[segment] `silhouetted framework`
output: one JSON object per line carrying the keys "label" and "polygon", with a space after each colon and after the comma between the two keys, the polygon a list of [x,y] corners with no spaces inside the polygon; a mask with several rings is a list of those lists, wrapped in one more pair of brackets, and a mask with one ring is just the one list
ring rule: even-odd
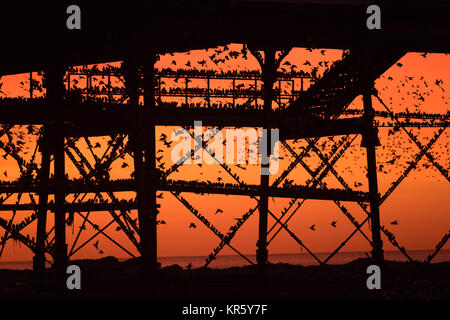
{"label": "silhouetted framework", "polygon": [[[129,255],[134,256],[131,252],[109,236],[105,229],[114,221],[141,253],[146,271],[157,266],[156,237],[158,204],[156,194],[157,190],[168,191],[220,239],[220,243],[206,259],[206,267],[226,245],[250,263],[254,263],[230,243],[235,234],[254,212],[259,211],[259,237],[257,245],[257,263],[263,267],[268,261],[268,246],[278,233],[283,229],[321,264],[326,264],[356,233],[360,233],[373,247],[372,257],[379,264],[383,259],[381,233],[413,262],[404,248],[398,244],[393,233],[379,223],[379,209],[381,205],[424,155],[449,181],[449,174],[427,151],[437,140],[448,125],[448,115],[417,113],[392,113],[373,90],[373,81],[402,56],[402,52],[370,52],[354,50],[317,80],[306,90],[298,93],[288,107],[272,110],[272,102],[277,100],[277,91],[272,89],[279,76],[285,79],[290,75],[277,74],[276,70],[289,50],[282,51],[277,56],[274,50],[267,48],[263,52],[250,48],[261,66],[263,86],[261,90],[254,90],[250,104],[241,109],[234,104],[225,105],[219,108],[209,105],[209,92],[203,94],[206,104],[195,105],[183,104],[177,107],[172,103],[164,103],[156,95],[160,90],[160,76],[154,66],[156,54],[141,60],[132,57],[124,61],[121,68],[115,71],[115,76],[123,76],[125,86],[118,99],[97,99],[98,89],[89,90],[90,80],[75,104],[69,90],[73,68],[68,71],[64,85],[64,68],[60,66],[49,67],[45,73],[46,98],[28,100],[2,99],[4,110],[24,110],[30,105],[46,105],[55,115],[53,119],[36,119],[28,122],[43,125],[38,146],[42,157],[38,176],[33,179],[29,173],[35,164],[21,160],[18,154],[14,155],[24,167],[21,178],[14,182],[2,182],[0,192],[10,197],[14,194],[39,194],[39,202],[14,204],[0,203],[0,211],[35,211],[19,225],[1,218],[0,225],[6,232],[2,239],[2,248],[8,239],[18,240],[35,252],[34,267],[37,272],[45,268],[46,254],[52,257],[57,271],[62,276],[68,259],[100,234],[108,238]],[[217,162],[237,183],[203,182],[174,180],[167,178],[183,164],[175,164],[167,170],[155,166],[155,126],[178,123],[189,130],[194,119],[203,119],[209,125],[217,125],[222,128],[235,122],[240,126],[257,126],[267,128],[280,128],[281,143],[296,159],[271,186],[267,175],[261,174],[260,186],[246,184],[225,164]],[[322,261],[288,228],[287,223],[307,199],[333,200],[348,220],[355,226],[355,230],[336,249],[328,258]],[[375,148],[379,145],[376,117],[391,120],[381,126],[399,127],[408,134],[420,150],[408,168],[382,197],[378,192]],[[226,234],[222,233],[182,196],[184,192],[207,194],[247,195],[257,200],[258,205],[243,214]],[[75,118],[68,127],[70,108],[90,108],[93,115],[110,113],[111,118],[119,116],[125,106],[133,119],[112,131],[98,123],[96,135],[113,134],[108,150],[93,166],[74,142],[84,139],[93,155],[93,147],[89,139],[92,123]],[[367,154],[369,192],[354,191],[332,167],[350,146],[358,134],[362,135]],[[90,224],[97,230],[96,235],[76,246],[82,227],[71,249],[66,248],[65,229],[75,212],[84,219],[83,225]],[[114,160],[127,153],[133,156],[135,170],[132,179],[110,180],[108,172]],[[442,127],[425,147],[406,128],[416,126]],[[299,163],[312,177],[305,186],[294,185],[285,179]],[[270,211],[268,205],[268,197],[282,197],[293,198],[279,216]],[[356,201],[367,214],[367,218],[360,224],[340,201]],[[112,222],[102,228],[89,221],[89,214],[95,211],[108,211],[112,217]],[[318,138],[331,135],[343,136],[328,153],[324,154],[317,145]],[[83,178],[70,181],[65,174],[64,153],[77,169]],[[323,163],[314,171],[302,160],[311,152],[318,155]],[[331,172],[342,185],[344,189],[329,189],[322,181]],[[287,142],[292,139],[306,139],[308,145],[300,155]],[[19,119],[20,115],[13,111],[4,111],[9,123],[3,126],[3,136],[13,128],[13,118]],[[36,240],[22,235],[21,230],[37,219]],[[346,107],[360,93],[363,97],[364,110],[350,110]],[[113,193],[120,191],[135,191],[136,199],[119,201]],[[193,157],[200,147],[214,157],[207,146],[210,140],[196,146],[183,160]],[[372,107],[372,95],[382,103],[387,112],[375,112]],[[430,262],[449,237],[447,232],[426,261]],[[54,227],[48,233],[47,210],[55,212]],[[370,219],[372,235],[366,235],[361,228]],[[95,192],[95,199],[85,200],[77,197]],[[138,210],[138,222],[129,216],[130,210]],[[65,201],[65,195],[77,195],[72,204]],[[104,75],[110,84],[111,70],[106,68]],[[268,214],[275,219],[276,223],[268,227]],[[263,109],[253,102],[259,99],[263,100]],[[102,70],[94,69],[95,75],[102,75]],[[233,79],[237,74],[220,76]],[[53,174],[50,178],[50,168],[53,160]],[[54,195],[54,200],[48,202],[48,195]],[[167,117],[177,118],[166,124]],[[110,85],[108,91],[118,91]],[[48,238],[54,230],[54,239]],[[190,77],[199,75],[191,72]],[[184,70],[178,76],[183,77]]]}
{"label": "silhouetted framework", "polygon": [[[220,72],[212,70],[166,69],[159,70],[155,69],[155,85],[154,94],[156,103],[162,103],[162,100],[168,97],[177,98],[183,98],[182,107],[195,107],[206,106],[210,108],[242,108],[263,109],[258,104],[258,97],[262,96],[260,85],[262,81],[261,71],[235,71]],[[129,97],[126,88],[114,85],[115,82],[122,82],[123,73],[121,68],[108,65],[100,69],[96,66],[70,67],[67,72],[67,76],[65,80],[68,92],[77,93],[79,99],[92,100],[111,103],[123,102]],[[312,83],[316,80],[316,69],[313,73],[297,72],[292,67],[290,71],[275,71],[277,77],[274,90],[275,100],[280,108],[285,107]],[[216,82],[230,82],[231,89],[215,88]],[[202,80],[207,83],[202,87],[188,85],[194,80]],[[85,88],[80,88],[76,85],[80,83],[75,77],[85,78]],[[177,87],[166,86],[166,82],[171,80],[182,85]],[[101,85],[92,84],[97,76],[102,78]],[[205,101],[194,103],[190,101],[194,98],[203,98]],[[212,99],[222,99],[220,104],[211,102]],[[281,90],[283,84],[289,86],[289,90]],[[247,87],[242,83],[237,85],[238,81],[247,83]],[[246,101],[238,104],[238,99]],[[29,82],[33,81],[32,74]],[[174,105],[179,104],[174,101]]]}
{"label": "silhouetted framework", "polygon": [[[129,54],[121,56],[122,67],[82,67],[58,63],[47,65],[44,71],[45,98],[33,98],[34,88],[30,80],[30,99],[6,98],[0,100],[1,128],[0,137],[7,137],[0,147],[18,162],[21,177],[15,182],[0,182],[0,227],[5,230],[1,241],[0,258],[8,240],[18,241],[34,252],[34,270],[44,271],[46,262],[53,263],[59,276],[63,276],[68,259],[100,235],[108,239],[132,258],[136,255],[113,238],[106,229],[114,223],[140,254],[144,271],[157,270],[157,236],[158,214],[157,191],[167,191],[219,239],[219,243],[206,258],[205,267],[211,263],[224,247],[228,247],[251,264],[255,263],[231,243],[238,231],[256,211],[259,215],[258,240],[256,244],[256,262],[263,270],[269,259],[268,247],[281,230],[285,231],[321,265],[325,265],[357,233],[361,234],[373,248],[371,256],[376,264],[383,261],[383,235],[413,263],[405,248],[398,243],[393,233],[380,223],[380,211],[383,203],[424,156],[450,182],[449,171],[428,152],[449,125],[448,114],[410,113],[392,113],[373,88],[374,82],[406,53],[406,49],[385,49],[365,43],[354,48],[341,60],[336,62],[319,78],[315,74],[279,72],[280,63],[290,52],[291,46],[272,45],[258,39],[246,46],[260,64],[260,72],[193,70],[156,70],[155,65],[158,55],[156,49],[138,55],[139,50],[130,50]],[[259,185],[247,184],[226,164],[219,161],[207,146],[214,136],[197,144],[182,160],[168,168],[157,166],[157,158],[155,130],[157,126],[179,126],[188,130],[193,139],[192,127],[195,120],[201,120],[204,126],[225,127],[239,127],[280,128],[280,144],[291,154],[294,160],[273,183],[261,172]],[[332,200],[354,227],[353,232],[324,260],[319,259],[287,225],[307,199]],[[380,145],[377,127],[393,127],[404,131],[419,149],[410,165],[383,195],[378,189],[376,147]],[[182,193],[244,195],[256,200],[258,204],[242,214],[225,234],[184,198]],[[235,182],[231,183],[174,180],[170,177],[188,159],[193,158],[198,150],[208,153]],[[366,150],[368,190],[364,192],[352,189],[334,166],[358,136],[362,136],[362,145]],[[38,148],[29,160],[23,159],[11,136],[15,125],[40,125]],[[134,162],[134,171],[130,179],[110,179],[110,172],[113,162],[126,155],[131,156]],[[409,131],[409,127],[438,127],[438,132],[424,145]],[[311,176],[305,185],[297,185],[285,178],[299,165]],[[268,197],[290,198],[289,205],[278,214],[269,209]],[[66,239],[66,228],[72,224],[75,215],[83,221],[69,249]],[[361,222],[356,220],[342,201],[356,202],[368,216]],[[111,140],[102,156],[96,153],[91,137],[110,136]],[[101,228],[91,220],[93,211],[110,216],[111,221]],[[321,137],[338,136],[331,148],[325,150],[317,144]],[[426,260],[429,264],[450,237],[450,229]],[[338,189],[328,188],[323,179],[332,174],[343,187]],[[317,155],[322,161],[314,170],[304,161],[311,153]],[[232,89],[211,89],[212,81],[232,81]],[[301,153],[297,153],[289,141],[303,139],[308,143]],[[73,79],[78,76],[86,76],[86,88],[73,88]],[[363,96],[363,110],[348,109],[357,96]],[[24,229],[36,220],[36,238],[25,235]],[[81,178],[71,180],[66,173],[69,164],[75,167]],[[81,233],[90,225],[95,231],[94,235],[81,243]],[[120,200],[116,192],[134,191],[135,199]],[[188,83],[193,79],[206,80],[206,88],[190,87]],[[185,87],[164,86],[163,81],[180,80],[185,82]],[[19,223],[14,222],[18,211],[34,212]],[[92,76],[107,79],[104,87],[92,85]],[[377,113],[371,104],[374,98],[387,110]],[[290,93],[282,93],[281,82],[292,84]],[[246,88],[236,86],[238,79],[247,81],[252,85]],[[89,156],[76,145],[81,140],[87,145]],[[366,234],[361,227],[370,222],[371,235]],[[12,212],[12,219],[1,218],[2,212]],[[213,98],[225,99],[223,105],[212,102]],[[49,221],[49,212],[54,212],[54,223]],[[300,81],[300,90],[295,90],[294,81]],[[131,210],[137,210],[137,219],[132,219]],[[181,103],[165,100],[169,98],[182,99]],[[35,159],[38,151],[42,157],[40,163]],[[262,163],[261,170],[268,169],[268,164]],[[114,83],[121,78],[123,87]],[[268,217],[276,221],[269,226]],[[343,44],[353,43],[347,37]],[[274,151],[268,146],[267,156]],[[16,197],[16,204],[7,202]],[[26,196],[30,197],[28,202],[21,201]],[[318,46],[323,40],[313,40]],[[94,198],[86,198],[87,194],[94,194]],[[193,102],[194,98],[203,102]]]}

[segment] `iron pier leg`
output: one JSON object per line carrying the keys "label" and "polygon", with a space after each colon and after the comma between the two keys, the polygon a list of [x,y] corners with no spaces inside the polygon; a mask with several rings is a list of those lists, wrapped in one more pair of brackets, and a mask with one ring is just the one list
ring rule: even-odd
{"label": "iron pier leg", "polygon": [[[156,149],[155,124],[151,118],[141,117],[145,119],[144,130],[144,138],[145,136],[144,146],[144,216],[143,216],[146,233],[146,237],[143,246],[146,253],[145,262],[152,271],[157,267],[157,212],[158,214],[156,195],[159,178],[156,173]],[[155,55],[152,53],[150,59],[145,61],[143,65],[144,85],[144,108],[146,113],[150,114],[151,109],[155,108],[154,86],[155,72],[154,74]]]}
{"label": "iron pier leg", "polygon": [[134,147],[133,148],[134,152],[133,153],[135,171],[134,171],[136,186],[136,195],[138,214],[139,227],[140,245],[140,250],[142,262],[143,269],[145,270],[146,260],[147,256],[146,247],[146,228],[144,216],[144,203],[145,199],[144,194],[143,160],[142,139],[142,132],[137,127],[135,131],[130,138],[133,142]]}
{"label": "iron pier leg", "polygon": [[39,150],[42,156],[41,167],[39,175],[39,202],[37,222],[36,243],[35,255],[33,259],[33,269],[37,272],[42,272],[45,268],[45,246],[46,234],[47,214],[48,192],[50,165],[50,153],[48,137],[48,127],[44,126],[43,136],[39,142]]}
{"label": "iron pier leg", "polygon": [[65,180],[64,125],[64,95],[65,91],[64,80],[65,69],[59,65],[53,65],[48,67],[45,74],[45,86],[47,90],[46,94],[48,103],[48,108],[54,118],[49,122],[49,145],[54,157],[54,170],[55,204],[54,209],[55,233],[54,264],[56,275],[57,287],[64,290],[67,261],[67,250],[65,228]]}
{"label": "iron pier leg", "polygon": [[263,266],[267,264],[268,259],[267,238],[267,229],[268,207],[268,200],[267,189],[269,180],[267,175],[261,175],[261,180],[262,193],[260,198],[259,213],[259,236],[257,246],[257,262],[259,266]]}
{"label": "iron pier leg", "polygon": [[[142,263],[142,270],[144,274],[151,273],[156,269],[157,263],[156,240],[156,204],[155,155],[155,127],[153,123],[149,123],[149,119],[144,119],[145,110],[139,105],[139,82],[138,65],[135,60],[131,59],[125,64],[126,82],[130,97],[130,104],[136,107],[137,111],[136,127],[131,137],[134,153],[134,158],[136,189],[136,196],[138,208],[138,214],[140,238],[140,247]],[[149,109],[154,105],[154,93],[153,89],[154,67],[154,59],[150,61],[146,61],[142,66],[143,73],[144,103],[144,109]]]}
{"label": "iron pier leg", "polygon": [[54,138],[55,139],[54,150],[54,166],[55,188],[55,265],[55,269],[57,273],[58,286],[66,283],[64,282],[67,264],[67,252],[65,222],[66,211],[65,208],[65,170],[64,147],[64,136],[62,130],[62,125],[58,124],[56,130]]}
{"label": "iron pier leg", "polygon": [[367,174],[369,186],[370,216],[372,236],[372,258],[376,264],[381,264],[383,260],[383,252],[380,231],[380,220],[379,205],[380,199],[378,191],[377,171],[376,154],[375,148],[379,143],[376,127],[374,127],[374,110],[372,106],[372,102],[371,91],[373,87],[373,83],[363,92],[364,114],[367,123],[366,130],[363,136],[363,145],[366,149],[368,170]]}
{"label": "iron pier leg", "polygon": [[[257,244],[257,262],[260,267],[264,267],[268,261],[267,236],[268,208],[268,198],[269,176],[266,172],[262,172],[260,178],[262,192],[261,192],[259,208],[259,236]],[[275,51],[271,49],[266,49],[265,54],[264,65],[262,67],[264,86],[264,110],[268,113],[272,107],[272,97],[273,93],[272,91],[274,80]],[[267,124],[264,128],[267,133],[267,157],[269,157],[271,153],[271,147],[270,128]],[[268,171],[269,167],[269,163],[266,164],[262,163],[260,169]],[[268,116],[266,116],[266,120],[268,120]]]}

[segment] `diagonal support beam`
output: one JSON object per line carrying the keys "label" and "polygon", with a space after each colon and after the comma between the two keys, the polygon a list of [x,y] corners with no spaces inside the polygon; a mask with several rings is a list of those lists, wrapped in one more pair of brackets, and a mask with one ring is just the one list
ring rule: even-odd
{"label": "diagonal support beam", "polygon": [[[421,144],[418,140],[410,131],[406,130],[404,126],[403,127],[398,119],[398,118],[387,106],[379,96],[376,92],[375,96],[387,111],[389,115],[395,122],[408,136],[416,145],[421,151],[425,149],[424,154],[429,160],[438,170],[447,181],[450,182],[450,177],[448,171],[441,166],[427,150],[430,149],[425,146]],[[447,120],[450,115],[448,114],[441,120]]]}

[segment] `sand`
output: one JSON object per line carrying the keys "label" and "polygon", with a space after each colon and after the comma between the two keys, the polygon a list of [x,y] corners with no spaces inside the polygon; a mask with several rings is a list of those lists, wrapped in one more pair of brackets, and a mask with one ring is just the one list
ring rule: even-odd
{"label": "sand", "polygon": [[146,277],[140,272],[139,261],[135,259],[120,262],[112,256],[98,260],[82,260],[70,262],[81,267],[81,290],[56,290],[53,270],[47,270],[41,285],[36,285],[34,274],[31,270],[0,270],[0,300],[21,299],[32,300],[51,299],[78,300],[133,299],[202,301],[239,300],[266,300],[275,301],[300,300],[450,300],[450,261],[428,265],[386,261],[381,267],[381,290],[368,290],[366,284],[367,277],[366,270],[370,262],[366,259],[359,259],[347,264],[326,267],[314,266],[305,267],[286,264],[268,264],[265,275],[259,272],[257,266],[239,267],[224,269],[198,269],[186,270],[177,265],[161,268],[153,279]]}

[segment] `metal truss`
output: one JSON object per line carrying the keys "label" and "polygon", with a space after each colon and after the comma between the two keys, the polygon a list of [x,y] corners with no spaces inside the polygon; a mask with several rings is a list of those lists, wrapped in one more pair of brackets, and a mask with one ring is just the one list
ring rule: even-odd
{"label": "metal truss", "polygon": [[[218,160],[208,146],[214,135],[206,141],[201,141],[177,163],[166,170],[155,169],[157,176],[157,189],[167,191],[212,232],[220,241],[206,258],[204,267],[208,266],[224,248],[228,247],[250,264],[256,264],[231,243],[236,234],[254,213],[264,211],[274,219],[274,223],[265,231],[264,238],[268,237],[266,247],[284,230],[321,265],[326,265],[356,234],[360,234],[371,246],[375,245],[372,238],[361,229],[364,225],[371,222],[370,198],[364,193],[354,190],[336,170],[335,165],[352,145],[360,133],[366,140],[372,125],[382,127],[396,127],[402,129],[419,150],[407,168],[383,195],[376,195],[378,207],[382,205],[424,156],[450,182],[449,172],[428,152],[448,126],[448,116],[422,113],[393,113],[375,92],[374,96],[387,111],[373,111],[373,119],[390,119],[383,124],[376,121],[365,123],[368,128],[356,133],[339,134],[340,138],[329,148],[319,144],[326,131],[337,124],[337,120],[361,114],[366,117],[366,111],[348,109],[348,105],[363,91],[367,92],[359,64],[359,53],[352,53],[337,63],[318,81],[312,74],[288,73],[277,71],[281,61],[287,56],[289,50],[282,51],[272,63],[257,50],[251,49],[261,67],[262,72],[243,74],[238,72],[214,73],[180,70],[176,72],[168,70],[154,70],[152,101],[160,108],[169,105],[161,100],[166,97],[184,98],[181,109],[191,108],[190,98],[203,98],[205,102],[200,105],[206,109],[219,109],[211,103],[211,98],[232,99],[225,108],[234,109],[238,107],[260,109],[257,100],[265,100],[265,107],[275,101],[286,110],[288,116],[301,115],[329,121],[329,126],[312,137],[298,136],[308,143],[301,153],[297,153],[292,146],[296,142],[280,141],[282,146],[294,159],[272,184],[249,185],[229,166]],[[68,259],[100,237],[106,238],[130,257],[135,257],[134,250],[143,255],[141,240],[142,228],[137,218],[132,218],[132,210],[143,211],[137,199],[121,200],[116,196],[115,191],[137,191],[137,168],[130,180],[115,181],[110,178],[109,173],[114,162],[126,155],[134,157],[136,153],[136,142],[129,131],[109,136],[110,140],[105,151],[98,154],[89,136],[76,137],[68,136],[64,138],[64,154],[76,168],[81,179],[65,180],[67,192],[73,199],[64,203],[66,212],[65,225],[72,226],[75,215],[83,221],[66,253]],[[0,141],[0,148],[17,163],[21,177],[17,182],[1,184],[0,210],[13,212],[10,219],[0,218],[0,228],[5,230],[0,242],[0,258],[9,240],[17,241],[36,253],[37,240],[23,231],[38,219],[41,204],[35,200],[35,195],[40,193],[41,169],[36,159],[37,145],[29,162],[20,155],[20,149],[13,140],[13,125],[5,125],[1,128],[0,137],[6,137],[7,143]],[[288,227],[288,223],[300,210],[307,198],[331,199],[354,228],[329,256],[322,260]],[[72,82],[75,76],[86,76],[86,89],[80,92],[82,100],[98,103],[111,104],[128,104],[132,107],[138,104],[139,96],[146,94],[145,75],[136,74],[136,84],[123,79],[125,88],[114,88],[112,77],[123,78],[124,68],[107,67],[102,69],[95,68],[70,68],[66,74],[67,92],[72,99],[79,99],[74,95]],[[197,193],[216,193],[248,195],[257,204],[241,214],[227,231],[221,231],[181,194],[189,191]],[[234,184],[215,186],[205,183],[171,180],[170,175],[178,171],[185,161],[194,157],[200,150],[208,153],[233,180]],[[394,52],[373,58],[376,68],[363,76],[375,79],[404,53]],[[265,189],[265,196],[287,197],[291,199],[286,207],[277,214],[269,210],[259,188]],[[45,231],[44,251],[49,262],[55,259],[56,225]],[[425,146],[406,127],[440,127]],[[304,186],[294,186],[286,178],[300,164],[310,177]],[[399,244],[394,235],[386,226],[379,226],[379,230],[409,261],[414,262],[404,247]],[[358,204],[367,216],[360,222],[341,202],[350,199]],[[103,226],[96,225],[91,218],[94,211],[106,211],[111,219]],[[210,89],[213,80],[230,80],[233,84],[231,91]],[[450,238],[449,230],[424,262],[429,264]],[[133,250],[115,240],[109,231],[114,224],[117,232],[123,233]],[[186,81],[183,89],[163,89],[164,79]],[[332,174],[344,189],[334,190],[327,187],[323,179]],[[313,153],[321,160],[315,170],[305,163],[304,159]],[[188,84],[193,78],[206,80],[206,89],[190,88]],[[254,90],[242,89],[235,84],[239,80],[254,82]],[[92,78],[97,76],[106,77],[103,89],[92,85]],[[279,90],[258,89],[258,83],[277,83]],[[56,178],[49,177],[48,194],[56,194]],[[81,236],[89,225],[95,232],[86,240],[81,243]],[[291,92],[286,94],[281,91],[282,81],[292,83]],[[27,210],[33,212],[18,222],[18,210]],[[301,92],[294,92],[294,79],[301,79]],[[45,204],[45,210],[57,211],[57,206],[51,201]],[[41,146],[45,141],[46,130],[40,129],[38,134]],[[305,91],[303,87],[304,79],[313,80],[313,85]],[[48,167],[56,160],[48,155]],[[237,99],[247,100],[241,105],[236,104]],[[272,81],[267,81],[267,73],[272,73]],[[80,149],[80,143],[85,143],[88,148]],[[216,135],[225,126],[218,125]],[[15,197],[14,205],[7,202]],[[189,131],[191,138],[195,141],[193,133]],[[343,198],[344,194],[354,198]]]}

